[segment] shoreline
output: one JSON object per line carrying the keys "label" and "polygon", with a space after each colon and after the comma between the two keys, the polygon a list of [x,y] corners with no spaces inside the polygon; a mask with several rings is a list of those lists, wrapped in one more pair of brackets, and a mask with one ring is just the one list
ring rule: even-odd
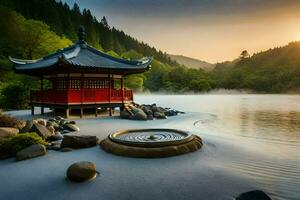
{"label": "shoreline", "polygon": [[[85,198],[92,199],[181,199],[185,200],[194,199],[231,199],[237,196],[241,193],[255,189],[259,189],[254,182],[242,175],[234,172],[222,163],[223,151],[227,151],[226,156],[230,155],[234,150],[229,141],[223,138],[217,138],[204,134],[194,128],[192,122],[195,117],[191,112],[186,114],[173,117],[163,120],[146,121],[144,122],[105,117],[94,119],[75,119],[81,129],[80,134],[87,135],[94,135],[98,136],[100,140],[105,138],[109,134],[116,131],[133,128],[152,128],[156,127],[165,128],[178,128],[190,131],[202,137],[204,145],[202,150],[184,155],[174,157],[155,159],[149,159],[131,158],[116,156],[105,152],[97,146],[92,148],[76,150],[64,153],[61,152],[49,151],[47,155],[33,159],[17,162],[13,159],[0,161],[0,175],[2,178],[0,185],[0,192],[4,199],[20,199],[25,196],[29,199],[81,199]],[[65,171],[71,163],[85,160],[91,161],[95,163],[100,174],[95,180],[81,184],[74,184],[65,180]],[[27,116],[26,113],[20,114],[25,111],[20,111],[19,116]]]}

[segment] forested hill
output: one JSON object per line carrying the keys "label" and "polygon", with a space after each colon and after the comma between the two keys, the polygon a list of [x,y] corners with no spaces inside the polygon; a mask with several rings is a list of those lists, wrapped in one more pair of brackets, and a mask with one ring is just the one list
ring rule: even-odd
{"label": "forested hill", "polygon": [[82,25],[86,28],[87,35],[86,39],[89,44],[99,49],[102,49],[107,52],[109,51],[113,51],[120,55],[128,51],[133,50],[144,56],[154,56],[159,61],[174,66],[179,66],[177,62],[171,60],[167,55],[167,54],[157,50],[142,42],[137,41],[136,39],[113,27],[110,27],[105,17],[104,16],[100,22],[95,18],[88,9],[80,9],[78,5],[76,4],[71,8],[65,3],[53,0],[0,0],[0,5],[3,5],[12,9],[23,15],[27,19],[32,19],[41,21],[50,26],[51,30],[60,36],[64,36],[74,42],[77,42],[77,29]]}
{"label": "forested hill", "polygon": [[32,77],[15,74],[12,69],[12,65],[7,58],[10,56],[17,58],[28,59],[37,59],[66,47],[77,41],[77,27],[82,25],[86,28],[87,41],[89,44],[113,56],[128,59],[136,59],[145,56],[154,56],[154,61],[151,63],[152,69],[142,74],[131,75],[126,77],[125,82],[126,87],[137,91],[166,92],[181,92],[193,91],[197,92],[210,90],[214,85],[210,75],[206,72],[200,69],[189,69],[170,59],[167,54],[157,50],[154,48],[127,35],[123,32],[109,26],[109,25],[104,17],[99,23],[91,14],[89,10],[84,9],[80,11],[79,7],[75,4],[72,10],[65,4],[51,0],[28,0],[24,1],[16,0],[0,0],[0,103],[0,107],[10,109],[21,108],[25,108],[28,102],[29,96],[29,90],[34,90],[39,88],[39,80]]}
{"label": "forested hill", "polygon": [[280,93],[291,92],[296,93],[300,93],[300,42],[292,42],[287,45],[282,47],[270,49],[266,51],[255,54],[249,58],[241,58],[232,62],[218,63],[213,73],[215,82],[217,87],[233,89],[250,89],[257,92]]}
{"label": "forested hill", "polygon": [[173,55],[169,54],[170,58],[175,61],[189,68],[200,69],[202,69],[208,71],[214,70],[213,69],[215,65],[198,59],[188,57],[181,55]]}
{"label": "forested hill", "polygon": [[76,4],[71,8],[66,4],[53,0],[0,0],[0,107],[11,108],[25,108],[29,97],[29,90],[38,89],[40,81],[34,78],[13,73],[12,65],[8,60],[8,56],[26,59],[33,59],[40,58],[68,46],[77,41],[77,28],[83,24],[87,33],[86,39],[89,44],[111,55],[128,59],[134,59],[146,56],[154,56],[151,71],[126,77],[125,86],[136,91],[165,92],[179,93],[190,92],[203,92],[218,88],[235,89],[249,89],[254,92],[269,93],[284,93],[289,92],[300,93],[300,42],[294,42],[282,47],[255,54],[249,58],[247,53],[243,56],[231,62],[218,63],[212,71],[205,71],[201,69],[194,69],[185,67],[173,60],[166,54],[144,43],[137,40],[121,31],[109,26],[107,21],[104,17],[100,22],[86,9],[80,9]]}

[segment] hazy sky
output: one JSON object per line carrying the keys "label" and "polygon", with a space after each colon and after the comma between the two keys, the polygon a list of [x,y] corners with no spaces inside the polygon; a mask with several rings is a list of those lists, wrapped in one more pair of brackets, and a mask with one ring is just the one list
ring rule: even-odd
{"label": "hazy sky", "polygon": [[76,1],[81,8],[88,8],[100,20],[105,14],[110,25],[122,30],[134,37],[151,45],[157,48],[172,54],[179,54],[204,60],[211,62],[215,62],[234,59],[245,49],[252,53],[268,49],[272,47],[284,45],[291,41],[300,40],[300,0],[66,0],[71,6]]}

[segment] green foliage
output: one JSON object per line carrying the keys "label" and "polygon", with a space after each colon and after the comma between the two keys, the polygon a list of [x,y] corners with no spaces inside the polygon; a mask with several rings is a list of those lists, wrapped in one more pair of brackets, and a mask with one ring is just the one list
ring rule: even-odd
{"label": "green foliage", "polygon": [[[170,65],[179,66],[177,62],[171,60],[167,54],[157,50],[149,45],[139,41],[121,31],[109,26],[109,22],[104,16],[100,22],[91,14],[90,10],[84,8],[81,13],[79,6],[75,3],[72,9],[65,3],[53,0],[42,0],[44,1],[36,0],[0,0],[0,4],[8,7],[18,12],[28,19],[32,19],[42,21],[50,26],[50,29],[60,36],[70,38],[74,43],[78,39],[76,35],[79,26],[83,25],[86,30],[86,41],[97,49],[100,45],[106,52],[112,50],[120,55],[127,51],[134,50],[145,56],[153,56],[160,61]],[[11,26],[13,24],[8,22],[7,26]],[[5,22],[6,17],[2,18]]]}
{"label": "green foliage", "polygon": [[299,80],[300,74],[300,42],[293,42],[284,47],[271,49],[267,51],[255,54],[251,57],[246,59],[237,60],[231,63],[219,63],[213,72],[213,76],[216,81],[217,87],[221,87],[229,89],[249,89],[260,92],[277,93],[281,93],[300,89],[300,84]]}
{"label": "green foliage", "polygon": [[32,145],[37,144],[47,145],[47,143],[39,136],[35,133],[26,133],[22,134],[18,134],[14,136],[0,140],[0,152],[8,152],[12,155],[14,155],[19,151],[28,147]]}
{"label": "green foliage", "polygon": [[143,89],[145,78],[146,77],[142,74],[138,74],[134,75],[131,75],[126,77],[125,82],[125,86],[136,91],[143,91],[144,87]]}
{"label": "green foliage", "polygon": [[208,81],[204,79],[197,79],[199,80],[194,80],[190,81],[189,86],[188,85],[189,90],[196,92],[208,91],[211,90],[211,86],[209,82],[210,81]]}
{"label": "green foliage", "polygon": [[128,59],[140,59],[144,56],[143,55],[134,50],[129,50],[131,51],[124,52],[122,55],[123,58]]}
{"label": "green foliage", "polygon": [[28,89],[26,86],[19,84],[9,84],[11,85],[7,85],[1,92],[1,107],[5,108],[6,109],[23,109],[27,107],[28,95]]}
{"label": "green foliage", "polygon": [[115,52],[113,50],[109,50],[111,51],[106,52],[107,54],[113,57],[120,58],[122,57],[120,56]]}
{"label": "green foliage", "polygon": [[11,56],[15,56],[27,59],[39,58],[45,55],[53,52],[59,49],[68,46],[72,42],[64,37],[60,37],[56,35],[53,31],[50,31],[50,27],[44,23],[40,21],[32,20],[27,20],[19,14],[5,7],[0,6],[0,26],[2,27],[0,30],[0,52],[4,57]]}

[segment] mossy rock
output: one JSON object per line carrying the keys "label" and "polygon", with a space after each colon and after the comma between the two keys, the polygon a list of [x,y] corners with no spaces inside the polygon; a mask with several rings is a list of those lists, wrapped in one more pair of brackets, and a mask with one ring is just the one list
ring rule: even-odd
{"label": "mossy rock", "polygon": [[18,152],[32,145],[36,144],[47,145],[47,141],[46,143],[40,136],[35,133],[23,133],[25,134],[20,134],[7,138],[4,139],[0,141],[0,152],[4,152],[14,155]]}

